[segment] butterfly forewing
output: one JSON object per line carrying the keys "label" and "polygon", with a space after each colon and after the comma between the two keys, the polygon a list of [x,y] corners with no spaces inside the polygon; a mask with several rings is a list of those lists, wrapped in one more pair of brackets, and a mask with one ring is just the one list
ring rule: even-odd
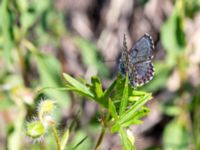
{"label": "butterfly forewing", "polygon": [[137,41],[133,46],[129,52],[129,56],[131,63],[135,63],[148,60],[153,58],[153,52],[154,46],[153,41],[150,35],[148,34],[143,35],[138,41],[137,39]]}

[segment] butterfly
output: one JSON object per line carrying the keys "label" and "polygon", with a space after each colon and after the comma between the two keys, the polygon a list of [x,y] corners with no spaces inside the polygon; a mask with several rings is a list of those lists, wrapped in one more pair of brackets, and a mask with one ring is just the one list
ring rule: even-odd
{"label": "butterfly", "polygon": [[126,75],[127,72],[129,80],[129,81],[132,86],[134,87],[141,86],[149,82],[153,78],[154,74],[154,67],[152,63],[154,47],[154,43],[151,36],[150,35],[146,33],[139,39],[136,42],[130,50],[128,52],[126,41],[126,37],[124,34],[123,47],[123,48],[120,60],[119,61],[119,70],[122,75]]}

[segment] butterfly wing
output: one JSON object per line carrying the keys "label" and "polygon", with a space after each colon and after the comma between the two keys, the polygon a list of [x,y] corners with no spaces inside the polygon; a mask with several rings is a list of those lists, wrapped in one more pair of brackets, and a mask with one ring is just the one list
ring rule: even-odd
{"label": "butterfly wing", "polygon": [[145,34],[137,41],[129,52],[129,60],[133,63],[137,63],[142,61],[149,60],[153,58],[153,54],[154,44],[152,38],[149,34],[145,33],[147,34]]}
{"label": "butterfly wing", "polygon": [[[153,52],[154,46],[153,41],[150,35],[146,34],[140,38],[129,52],[126,50],[127,48],[128,47],[124,46],[125,48],[122,53],[122,54],[119,65],[119,70],[124,76],[128,71],[129,79],[130,84],[135,87],[137,86],[141,86],[146,83],[150,81],[153,78],[154,74],[154,68],[152,63],[151,62],[151,61],[153,57]],[[124,42],[125,44],[123,45],[126,45],[126,43]]]}
{"label": "butterfly wing", "polygon": [[151,79],[152,81],[152,79],[154,75],[154,68],[152,63],[150,62],[152,61],[146,61],[139,63],[132,65],[132,66],[133,67],[129,68],[133,70],[129,71],[129,80],[132,86],[136,87],[137,86],[143,86],[141,85],[148,83]]}

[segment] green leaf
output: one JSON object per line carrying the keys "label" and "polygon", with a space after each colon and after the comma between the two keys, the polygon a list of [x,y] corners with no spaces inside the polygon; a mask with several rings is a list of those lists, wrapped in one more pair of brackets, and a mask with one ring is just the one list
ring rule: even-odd
{"label": "green leaf", "polygon": [[114,104],[110,98],[109,100],[109,112],[111,113],[112,117],[114,117],[116,121],[118,118],[118,116],[115,105]]}
{"label": "green leaf", "polygon": [[[50,55],[46,55],[41,53],[31,53],[35,56],[38,69],[40,77],[40,80],[43,87],[58,87],[63,86],[63,84],[61,78],[61,68],[59,63],[54,57]],[[67,105],[67,103],[69,103],[68,95],[65,93],[60,91],[56,91],[55,89],[49,89],[45,91],[45,95],[46,94],[53,99],[57,100],[57,104],[60,106]],[[51,91],[53,90],[53,92]]]}
{"label": "green leaf", "polygon": [[68,141],[69,137],[69,129],[66,129],[62,137],[61,142],[61,150],[64,150]]}
{"label": "green leaf", "polygon": [[24,134],[23,135],[24,131],[24,122],[26,115],[26,110],[25,106],[22,101],[19,101],[16,107],[19,111],[18,115],[16,117],[14,122],[13,123],[13,132],[10,133],[7,140],[8,148],[10,150],[20,150],[21,148],[21,140],[19,140]]}
{"label": "green leaf", "polygon": [[94,95],[93,94],[88,87],[78,81],[69,75],[65,73],[63,73],[64,79],[72,86],[68,86],[73,88],[71,89],[74,90],[79,91],[79,92],[84,94],[85,95],[86,95],[91,98],[94,98]]}
{"label": "green leaf", "polygon": [[121,129],[119,131],[122,142],[124,149],[125,150],[135,150],[134,146],[129,139],[127,134],[124,130],[123,128],[119,128]]}
{"label": "green leaf", "polygon": [[77,149],[88,137],[86,135],[84,138],[73,147],[73,150]]}
{"label": "green leaf", "polygon": [[101,83],[98,77],[97,76],[93,76],[91,80],[92,84],[90,87],[90,89],[93,93],[94,97],[94,100],[98,102],[100,104],[107,108],[108,108],[108,100],[103,97],[104,96]]}
{"label": "green leaf", "polygon": [[83,92],[83,90],[78,89],[69,85],[66,85],[66,86],[65,90],[72,91],[78,93],[83,96],[88,97],[92,99],[94,98],[90,96],[92,95],[88,95],[88,93]]}
{"label": "green leaf", "polygon": [[131,118],[125,122],[120,125],[123,127],[129,127],[134,124],[141,124],[142,122],[140,119],[148,114],[150,110],[148,108],[144,107],[142,109],[137,111],[132,117],[133,118]]}
{"label": "green leaf", "polygon": [[86,130],[80,130],[76,131],[76,134],[74,134],[73,141],[72,140],[69,144],[71,145],[68,145],[68,149],[71,150],[88,150],[92,149],[92,144],[93,146],[94,142],[90,137],[89,138],[86,132]]}
{"label": "green leaf", "polygon": [[128,102],[128,95],[129,97],[128,92],[128,74],[126,75],[125,86],[124,87],[122,99],[120,104],[119,115],[120,115],[125,112]]}
{"label": "green leaf", "polygon": [[13,47],[14,44],[13,39],[13,30],[12,26],[13,26],[11,18],[12,20],[12,15],[8,8],[8,0],[2,0],[0,7],[0,27],[2,32],[3,38],[3,52],[4,56],[3,58],[5,59],[6,63],[7,66],[10,67],[12,62],[11,55],[12,55],[11,51]]}
{"label": "green leaf", "polygon": [[192,19],[193,19],[198,12],[199,12],[200,8],[200,1],[198,0],[188,0],[183,2],[185,2],[184,6],[185,4],[185,15],[186,15]]}
{"label": "green leaf", "polygon": [[119,122],[114,122],[116,123],[111,127],[111,133],[119,132],[119,130],[121,126],[121,125],[117,123]]}
{"label": "green leaf", "polygon": [[74,40],[74,41],[76,45],[80,50],[80,52],[82,56],[84,63],[89,67],[87,68],[93,69],[97,69],[100,74],[105,75],[107,76],[108,74],[108,70],[106,66],[101,62],[97,52],[98,52],[96,47],[92,42],[88,41],[85,39],[78,37],[77,36]]}
{"label": "green leaf", "polygon": [[182,110],[182,108],[174,105],[169,106],[171,105],[164,105],[163,108],[164,106],[163,110],[166,115],[171,116],[179,116],[181,114]]}
{"label": "green leaf", "polygon": [[164,47],[167,51],[167,63],[173,66],[174,65],[176,64],[176,59],[179,54],[185,49],[186,42],[184,33],[183,22],[183,18],[180,14],[179,10],[176,7],[173,12],[171,16],[169,18],[163,25],[161,29],[161,41]]}
{"label": "green leaf", "polygon": [[185,125],[182,125],[178,122],[174,120],[168,124],[165,128],[163,136],[163,142],[164,150],[175,149],[188,150],[189,148],[190,139],[189,141],[190,136],[189,133],[186,128]]}
{"label": "green leaf", "polygon": [[106,96],[109,96],[111,98],[117,109],[118,112],[120,105],[124,90],[121,89],[124,89],[125,84],[125,80],[119,73],[117,77],[117,78],[109,88],[109,91],[106,92]]}
{"label": "green leaf", "polygon": [[120,124],[121,124],[131,119],[134,114],[135,116],[135,114],[147,101],[151,99],[151,95],[148,94],[142,97],[133,105],[128,109],[129,110],[125,112],[119,117],[118,122]]}
{"label": "green leaf", "polygon": [[147,94],[147,92],[140,91],[134,90],[131,91],[132,95],[130,95],[134,97],[135,96],[143,96]]}
{"label": "green leaf", "polygon": [[25,34],[31,26],[33,26],[37,18],[36,19],[36,14],[33,12],[27,12],[29,11],[22,13],[21,18],[20,16],[20,20],[22,27],[22,28],[24,32]]}
{"label": "green leaf", "polygon": [[131,119],[133,120],[128,120],[128,121],[122,124],[121,123],[121,127],[126,128],[128,128],[133,125],[138,125],[143,123],[143,121],[138,119]]}
{"label": "green leaf", "polygon": [[104,99],[108,99],[108,98],[111,94],[112,93],[114,88],[115,88],[117,81],[118,80],[114,80],[110,86],[109,85],[109,89],[108,87],[104,92]]}
{"label": "green leaf", "polygon": [[125,127],[130,127],[132,125],[137,124],[141,124],[144,122],[140,120],[141,118],[145,116],[149,113],[149,109],[144,107],[145,108],[141,108],[143,109],[137,111],[132,117],[132,118],[129,119],[131,120],[128,120],[120,125],[124,128]]}
{"label": "green leaf", "polygon": [[111,132],[113,133],[118,131],[120,127],[124,127],[122,128],[126,127],[126,128],[131,126],[132,125],[137,124],[141,124],[142,122],[140,119],[144,116],[146,116],[149,111],[150,110],[145,107],[144,107],[140,110],[139,110],[128,119],[124,122],[121,123],[119,117],[114,121],[116,121],[115,123],[111,128]]}

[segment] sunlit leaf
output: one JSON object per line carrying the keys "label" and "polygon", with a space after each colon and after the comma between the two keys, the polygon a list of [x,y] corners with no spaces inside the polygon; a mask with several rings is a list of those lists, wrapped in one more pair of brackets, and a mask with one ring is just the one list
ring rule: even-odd
{"label": "sunlit leaf", "polygon": [[180,122],[173,121],[171,122],[166,126],[164,131],[163,140],[164,150],[175,149],[188,150],[189,148],[189,134],[186,128],[179,123]]}
{"label": "sunlit leaf", "polygon": [[108,71],[107,67],[103,64],[98,55],[98,52],[96,46],[91,42],[85,39],[78,37],[74,39],[76,45],[80,50],[80,52],[82,56],[84,62],[89,68],[94,70],[97,69],[99,73],[106,76],[108,75]]}
{"label": "sunlit leaf", "polygon": [[183,27],[183,19],[180,15],[180,14],[177,9],[174,9],[171,16],[168,19],[163,25],[161,29],[161,41],[163,45],[167,52],[167,63],[171,65],[175,65],[176,63],[176,59],[179,54],[184,51],[185,47],[185,39]]}
{"label": "sunlit leaf", "polygon": [[66,129],[62,137],[61,142],[61,150],[64,150],[67,144],[69,137],[69,129]]}
{"label": "sunlit leaf", "polygon": [[90,98],[94,98],[94,96],[90,90],[87,86],[81,83],[75,79],[73,78],[69,75],[64,73],[63,75],[65,79],[71,86],[71,87],[75,87],[73,88],[78,90],[76,91],[80,91],[81,93],[85,93],[86,96],[87,94]]}
{"label": "sunlit leaf", "polygon": [[[43,87],[55,87],[55,88],[63,85],[61,78],[61,70],[59,62],[52,56],[48,55],[40,54],[36,54],[33,56],[35,56],[38,69],[40,77],[40,80]],[[65,93],[58,90],[53,89],[47,89],[49,90],[45,90],[45,93],[53,99],[57,100],[57,104],[61,106],[65,105],[69,102],[68,99],[68,95]],[[53,90],[53,92],[51,91]]]}
{"label": "sunlit leaf", "polygon": [[119,113],[120,115],[124,113],[126,109],[128,102],[128,95],[129,97],[128,92],[128,73],[126,76],[125,84],[122,97],[120,105]]}
{"label": "sunlit leaf", "polygon": [[129,139],[127,134],[124,130],[123,128],[119,128],[121,129],[119,131],[122,142],[124,149],[125,150],[135,150],[134,146]]}
{"label": "sunlit leaf", "polygon": [[118,120],[119,124],[121,124],[131,119],[134,114],[149,100],[151,99],[151,96],[149,95],[145,95],[147,96],[142,97],[134,104],[125,112],[120,116]]}
{"label": "sunlit leaf", "polygon": [[110,98],[109,100],[109,110],[111,114],[113,117],[114,118],[117,120],[118,117],[115,105],[114,104]]}

